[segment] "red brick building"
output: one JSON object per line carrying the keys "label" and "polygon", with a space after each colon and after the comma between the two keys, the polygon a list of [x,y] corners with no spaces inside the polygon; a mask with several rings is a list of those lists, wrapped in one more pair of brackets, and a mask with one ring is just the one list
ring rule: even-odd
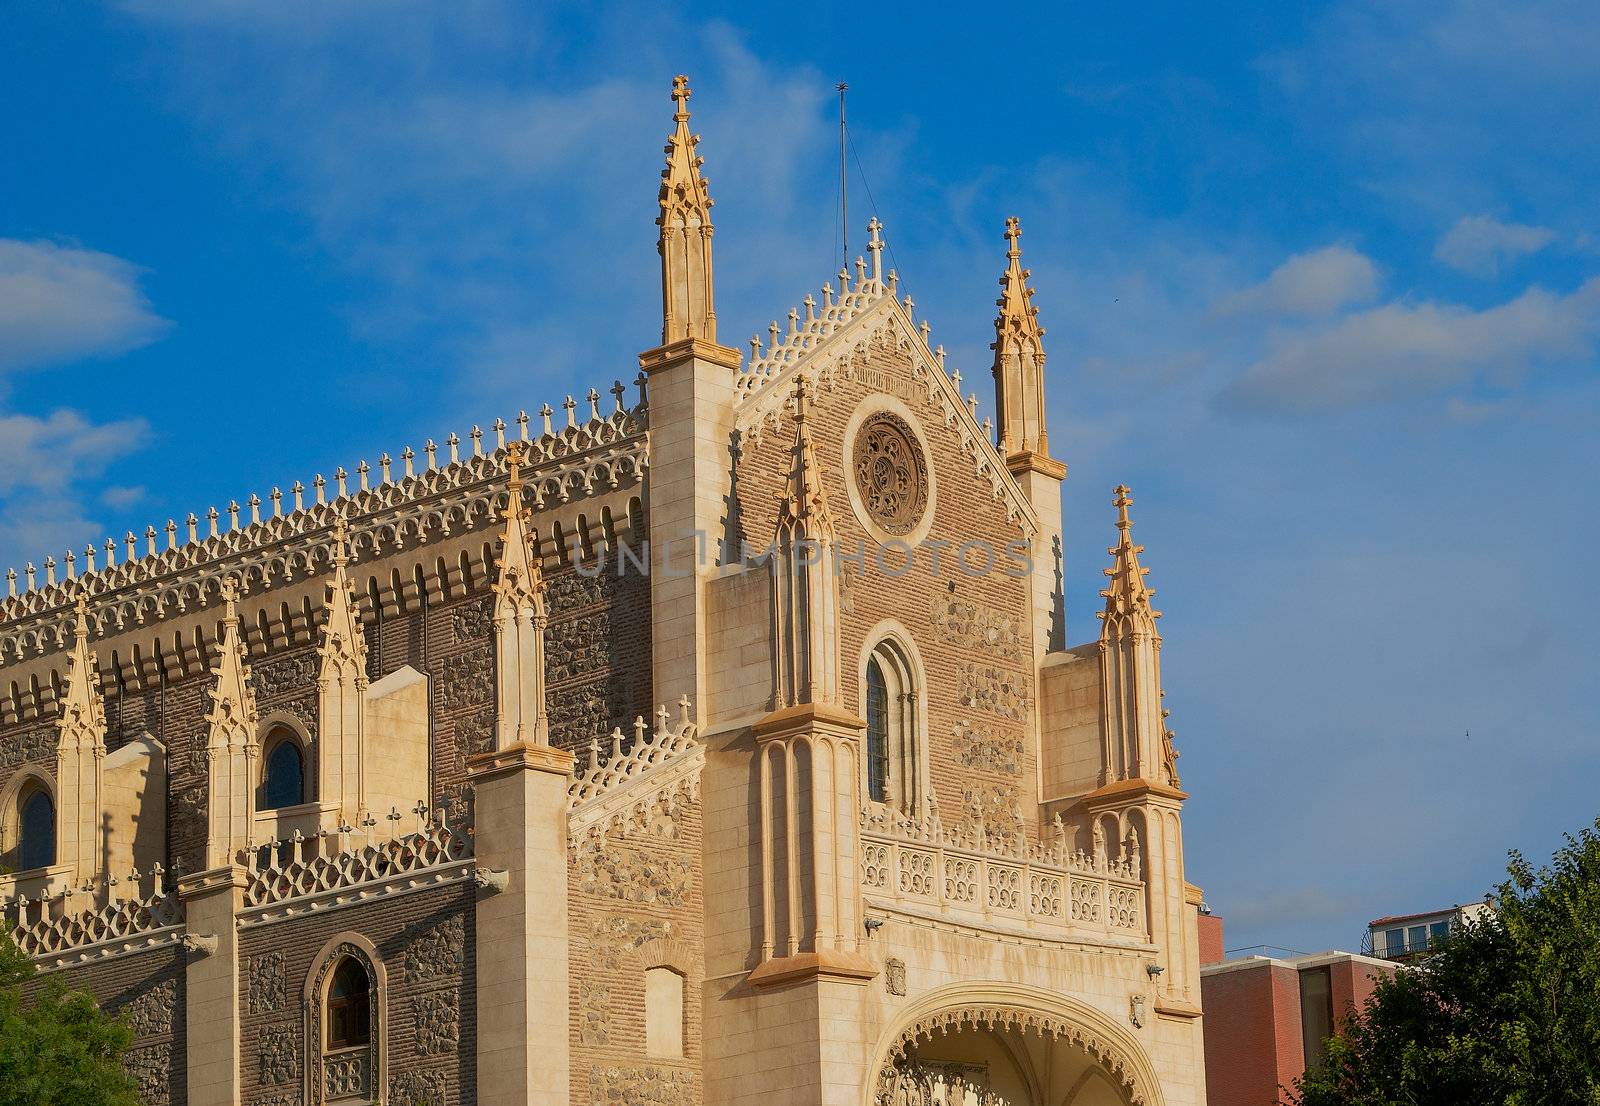
{"label": "red brick building", "polygon": [[1282,1088],[1292,1087],[1293,1081],[1323,1058],[1326,1038],[1337,1033],[1350,1013],[1364,1004],[1380,978],[1397,970],[1394,964],[1363,955],[1337,951],[1287,958],[1253,956],[1223,961],[1222,920],[1212,914],[1200,917],[1201,978],[1208,1103],[1212,1106],[1272,1106],[1282,1100]]}

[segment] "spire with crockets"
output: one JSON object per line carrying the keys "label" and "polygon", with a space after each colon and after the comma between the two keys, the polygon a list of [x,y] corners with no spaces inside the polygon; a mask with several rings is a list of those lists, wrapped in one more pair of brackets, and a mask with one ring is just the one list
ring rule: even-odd
{"label": "spire with crockets", "polygon": [[700,137],[690,131],[688,103],[691,93],[686,76],[674,77],[672,97],[676,105],[675,128],[664,150],[666,157],[659,197],[661,211],[658,219],[663,288],[663,345],[690,338],[716,342],[716,318],[713,301],[711,200],[707,182],[699,172],[704,160],[695,153]]}
{"label": "spire with crockets", "polygon": [[1017,454],[1049,455],[1044,404],[1044,353],[1041,341],[1045,331],[1037,322],[1038,309],[1032,304],[1033,289],[1026,284],[1031,272],[1021,266],[1019,240],[1021,232],[1018,218],[1010,217],[1006,223],[1008,266],[999,282],[1003,291],[996,303],[1000,310],[995,322],[996,339],[990,348],[995,352],[993,366],[999,422],[997,427],[1001,453],[1007,457]]}

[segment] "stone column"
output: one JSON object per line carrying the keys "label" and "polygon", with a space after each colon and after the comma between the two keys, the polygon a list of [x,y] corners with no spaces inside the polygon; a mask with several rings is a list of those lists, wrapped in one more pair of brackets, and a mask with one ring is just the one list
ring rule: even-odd
{"label": "stone column", "polygon": [[475,792],[475,850],[479,866],[506,874],[504,891],[485,890],[476,906],[476,1005],[478,1102],[500,1106],[566,1106],[570,1086],[567,858],[567,790],[573,758],[569,752],[548,746],[519,744],[471,757],[467,765]]}
{"label": "stone column", "polygon": [[240,1040],[240,987],[236,916],[242,908],[247,877],[243,866],[226,865],[180,878],[177,891],[185,907],[187,956],[185,998],[187,1103],[191,1106],[239,1106],[241,1101]]}

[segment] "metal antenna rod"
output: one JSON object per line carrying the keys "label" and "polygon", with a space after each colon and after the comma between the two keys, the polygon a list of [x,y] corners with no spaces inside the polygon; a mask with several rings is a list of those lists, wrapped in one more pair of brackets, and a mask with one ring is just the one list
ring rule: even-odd
{"label": "metal antenna rod", "polygon": [[847,197],[846,144],[846,118],[845,97],[849,86],[841,81],[836,87],[839,94],[840,116],[840,139],[839,150],[840,165],[842,264],[846,269],[849,264]]}

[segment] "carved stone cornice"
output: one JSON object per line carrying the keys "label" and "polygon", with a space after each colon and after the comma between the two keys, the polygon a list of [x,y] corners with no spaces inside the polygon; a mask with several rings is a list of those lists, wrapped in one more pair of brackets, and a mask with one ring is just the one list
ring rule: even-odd
{"label": "carved stone cornice", "polygon": [[[211,607],[219,601],[222,580],[234,575],[248,594],[296,579],[318,576],[330,570],[330,543],[337,518],[349,522],[352,557],[370,559],[492,525],[506,475],[505,450],[498,447],[483,453],[480,433],[474,435],[473,453],[436,467],[430,467],[392,479],[386,471],[376,484],[200,538],[180,543],[176,526],[167,529],[167,548],[157,552],[154,528],[147,530],[147,552],[96,571],[29,589],[0,601],[0,666],[63,649],[72,641],[74,604],[80,597],[88,601],[90,626],[99,636]],[[569,399],[567,426],[527,440],[526,470],[527,498],[536,512],[642,479],[648,467],[647,406],[599,414],[597,393],[590,391],[591,419],[578,423]]]}
{"label": "carved stone cornice", "polygon": [[505,748],[491,750],[468,757],[467,762],[468,776],[475,782],[497,778],[521,771],[537,771],[563,775],[570,774],[574,760],[573,754],[564,749],[548,745],[518,743]]}

